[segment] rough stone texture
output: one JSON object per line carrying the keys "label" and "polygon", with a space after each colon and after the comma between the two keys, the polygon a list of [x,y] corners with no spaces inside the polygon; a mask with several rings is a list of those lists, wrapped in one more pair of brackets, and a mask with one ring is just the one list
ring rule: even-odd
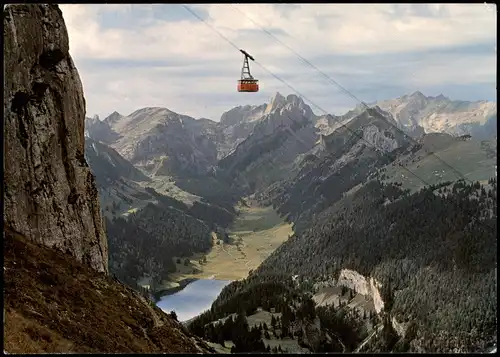
{"label": "rough stone texture", "polygon": [[84,131],[85,103],[81,81],[69,53],[69,39],[61,11],[57,5],[35,4],[18,4],[4,6],[4,99],[5,173],[4,177],[5,207],[4,223],[6,227],[24,235],[34,241],[69,252],[80,261],[99,271],[108,271],[107,254],[107,240],[103,229],[98,194],[93,177],[84,157]]}
{"label": "rough stone texture", "polygon": [[398,322],[396,318],[393,315],[391,318],[391,323],[393,328],[396,332],[398,336],[403,337],[404,337],[405,334],[408,326],[408,323],[402,323]]}
{"label": "rough stone texture", "polygon": [[217,140],[218,134],[217,123],[206,119],[197,120],[188,116],[180,115],[165,108],[155,107],[147,107],[136,111],[126,116],[121,116],[117,112],[98,124],[94,121],[87,119],[87,128],[88,136],[94,140],[105,142],[127,160],[137,167],[141,168],[151,176],[182,176],[203,175],[212,170],[217,161]]}
{"label": "rough stone texture", "polygon": [[381,287],[382,289],[382,284],[372,277],[370,279],[370,287],[374,304],[375,309],[378,313],[382,310],[384,306],[384,302],[382,298],[380,292]]}
{"label": "rough stone texture", "polygon": [[425,95],[418,91],[412,94],[393,99],[380,101],[376,103],[380,108],[392,114],[400,127],[408,133],[413,134],[417,130],[421,134],[426,133],[441,132],[453,135],[459,135],[470,134],[483,140],[491,138],[491,134],[496,132],[497,103],[488,101],[479,101],[473,102],[456,100],[452,100],[442,95],[435,97]]}
{"label": "rough stone texture", "polygon": [[376,280],[372,277],[369,280],[362,275],[355,271],[347,269],[342,269],[338,281],[338,285],[347,287],[357,292],[356,293],[371,297],[373,300],[375,309],[378,314],[384,308],[384,303],[381,297],[380,290],[382,286],[381,283]]}
{"label": "rough stone texture", "polygon": [[298,157],[305,155],[313,149],[318,139],[318,129],[314,127],[312,110],[298,96],[290,95],[286,98],[277,93],[266,107],[264,114],[260,119],[253,118],[251,122],[256,123],[250,135],[238,145],[232,153],[218,162],[218,169],[233,180],[237,179],[242,186],[248,187],[250,191],[258,191],[267,188],[275,182],[288,179],[296,174],[299,168],[296,164]]}

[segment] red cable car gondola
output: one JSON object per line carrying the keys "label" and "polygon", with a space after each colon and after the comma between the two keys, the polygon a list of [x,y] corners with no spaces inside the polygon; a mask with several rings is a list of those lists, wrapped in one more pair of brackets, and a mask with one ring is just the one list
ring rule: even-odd
{"label": "red cable car gondola", "polygon": [[241,73],[241,78],[238,82],[237,88],[238,92],[259,92],[259,87],[258,80],[253,78],[253,77],[250,73],[248,58],[254,61],[254,58],[244,50],[240,49],[244,57],[243,65]]}

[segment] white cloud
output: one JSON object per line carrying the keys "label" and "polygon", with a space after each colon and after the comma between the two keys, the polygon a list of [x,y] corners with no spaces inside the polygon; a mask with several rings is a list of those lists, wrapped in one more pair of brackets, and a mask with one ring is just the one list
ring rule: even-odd
{"label": "white cloud", "polygon": [[[239,47],[246,49],[262,64],[326,110],[338,114],[356,104],[350,98],[331,85],[284,46],[261,30],[249,17],[348,88],[364,100],[369,101],[384,96],[402,95],[404,91],[461,84],[464,99],[475,99],[494,87],[496,75],[496,13],[486,9],[483,4],[415,4],[411,5],[331,4],[292,5],[288,4],[250,4],[218,5],[188,5],[201,16],[209,15],[206,21]],[[235,91],[242,59],[242,55],[208,26],[194,17],[180,5],[72,5],[61,5],[70,38],[70,50],[83,80],[89,116],[95,113],[104,116],[116,110],[125,114],[144,106],[164,106],[184,114],[218,120],[222,111],[237,105],[258,104],[278,90],[286,94],[291,90],[253,63],[251,72],[261,80],[261,92],[257,94],[242,94]],[[114,26],[109,16],[122,20],[128,26]],[[491,53],[483,51],[491,45]],[[166,19],[175,14],[176,20]]]}
{"label": "white cloud", "polygon": [[[293,8],[287,17],[279,14],[279,5],[251,4],[253,5],[238,5],[238,9],[263,26],[281,28],[293,37],[302,49],[315,52],[329,50],[342,53],[371,53],[425,50],[446,46],[467,45],[479,41],[496,40],[496,15],[485,10],[484,4],[424,4],[402,5],[384,4],[380,5],[366,4],[311,4]],[[251,28],[255,29],[259,28],[244,15],[235,16],[234,6],[210,5],[209,12],[217,26],[225,26],[234,30]],[[424,9],[430,16],[417,15]],[[319,15],[323,21],[316,21]]]}
{"label": "white cloud", "polygon": [[[416,86],[421,86],[438,85],[443,83],[452,84],[470,83],[471,82],[487,84],[495,80],[494,74],[491,69],[496,67],[496,56],[488,56],[466,55],[457,59],[450,56],[445,56],[437,58],[427,64],[424,68],[416,67],[408,82]],[[467,69],[465,72],[463,69]]]}

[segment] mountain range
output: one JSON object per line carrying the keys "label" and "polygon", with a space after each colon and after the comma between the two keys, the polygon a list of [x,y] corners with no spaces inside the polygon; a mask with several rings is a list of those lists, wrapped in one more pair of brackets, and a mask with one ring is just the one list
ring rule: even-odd
{"label": "mountain range", "polygon": [[469,134],[481,139],[490,139],[492,135],[496,135],[496,123],[497,107],[496,102],[480,101],[473,102],[467,101],[452,100],[442,95],[435,97],[427,97],[418,91],[410,95],[407,95],[391,100],[380,101],[375,104],[381,108],[394,116],[403,130],[410,132],[423,129],[424,133],[430,133],[441,132],[453,135],[462,135]]}
{"label": "mountain range", "polygon": [[[426,97],[420,91],[391,100],[382,101],[369,105],[370,111],[360,105],[342,116],[328,115],[315,115],[309,106],[297,95],[284,96],[278,93],[268,103],[252,106],[236,107],[222,114],[219,122],[203,119],[197,119],[175,113],[165,108],[142,108],[126,116],[115,112],[102,121],[95,117],[86,119],[86,136],[110,147],[151,178],[175,177],[179,182],[207,176],[216,177],[251,192],[292,176],[300,169],[303,159],[312,155],[320,156],[338,149],[339,142],[344,142],[358,130],[362,130],[365,144],[382,152],[390,152],[405,141],[414,145],[428,134],[437,133],[454,136],[472,135],[474,143],[484,142],[473,147],[472,152],[488,150],[496,140],[496,103],[483,101],[478,102],[452,101],[442,95],[435,97]],[[426,138],[423,155],[428,157],[428,152],[437,151]],[[472,144],[456,141],[448,141],[455,147],[468,147]],[[387,136],[388,129],[397,139]],[[368,124],[373,118],[378,124]],[[445,156],[454,150],[447,150]]]}
{"label": "mountain range", "polygon": [[[452,101],[443,96],[431,97],[416,92],[398,98],[359,106],[340,116],[318,115],[298,96],[276,94],[269,103],[234,108],[222,114],[220,121],[196,119],[161,108],[142,108],[126,116],[116,113],[102,120],[86,118],[86,158],[97,179],[110,245],[110,270],[128,284],[140,290],[139,280],[149,275],[149,286],[161,292],[163,280],[178,268],[172,262],[175,257],[208,252],[212,239],[211,232],[226,242],[228,228],[238,213],[233,207],[245,195],[263,205],[272,205],[285,220],[292,224],[295,234],[272,254],[247,279],[230,284],[215,301],[210,311],[190,321],[190,331],[214,343],[221,343],[222,334],[235,343],[233,350],[243,352],[265,351],[258,339],[250,341],[256,333],[244,325],[206,328],[244,309],[247,316],[266,306],[276,309],[296,322],[280,321],[281,327],[273,334],[294,340],[305,350],[318,352],[361,351],[483,351],[492,345],[492,270],[495,259],[488,248],[496,245],[495,235],[483,232],[465,207],[480,213],[492,228],[497,209],[491,203],[496,194],[496,102]],[[479,308],[461,306],[448,283],[460,288],[458,296],[465,298],[467,286],[474,286],[475,293],[469,296]],[[467,329],[479,313],[485,318],[474,336],[465,338]],[[432,301],[427,298],[436,293],[434,279],[447,289]],[[426,306],[433,306],[434,318],[419,314]],[[440,332],[434,340],[427,337],[433,326],[440,326]],[[466,317],[464,321],[449,317],[458,312]],[[340,320],[330,320],[342,311],[348,315]],[[471,234],[465,235],[461,224],[469,225]],[[283,305],[277,297],[282,295],[290,303]],[[434,212],[441,211],[440,219],[436,222]],[[440,241],[435,234],[451,237]],[[361,303],[371,308],[353,308]],[[308,307],[316,305],[314,314]],[[226,332],[237,329],[237,335]],[[472,267],[480,259],[480,267]]]}
{"label": "mountain range", "polygon": [[[315,115],[309,106],[299,97],[295,95],[283,96],[277,92],[268,103],[259,105],[236,107],[222,114],[219,123],[205,118],[199,120],[172,112],[165,108],[142,108],[127,116],[114,112],[102,121],[95,117],[86,119],[86,133],[88,137],[111,146],[125,158],[134,164],[143,167],[148,171],[155,172],[165,165],[165,170],[175,172],[186,169],[198,172],[210,169],[222,158],[233,152],[238,145],[254,133],[256,126],[261,134],[271,134],[275,129],[298,125],[304,120],[314,129],[317,141],[319,134],[328,135],[367,109],[360,105],[342,116],[328,115]],[[480,101],[474,102],[451,100],[442,95],[436,97],[426,96],[418,91],[413,94],[369,104],[369,107],[378,107],[382,116],[395,120],[397,127],[409,135],[418,137],[425,133],[445,133],[456,136],[469,134],[480,140],[492,138],[496,132],[496,102]],[[170,150],[180,154],[169,164],[159,164],[164,161],[158,153]],[[168,146],[162,146],[156,141],[169,135],[177,135],[168,139]]]}
{"label": "mountain range", "polygon": [[[86,119],[86,136],[111,147],[126,159],[150,176],[201,177],[208,173],[213,174],[218,170],[224,172],[226,176],[246,180],[248,185],[255,185],[254,176],[265,186],[272,181],[281,179],[284,173],[297,167],[297,160],[308,153],[321,151],[322,144],[331,140],[325,138],[363,112],[361,105],[341,116],[327,115],[317,116],[302,99],[294,95],[286,97],[277,92],[268,104],[236,107],[222,114],[219,123],[204,118],[199,120],[172,112],[165,108],[143,108],[127,116],[114,112],[102,121],[95,117]],[[396,99],[379,102],[374,105],[378,115],[394,127],[417,139],[427,132],[443,132],[454,136],[468,134],[479,140],[496,138],[496,103],[452,101],[443,96],[425,97],[420,91]],[[254,169],[266,164],[268,169],[264,177],[255,173],[263,169]],[[268,160],[259,154],[265,150]]]}

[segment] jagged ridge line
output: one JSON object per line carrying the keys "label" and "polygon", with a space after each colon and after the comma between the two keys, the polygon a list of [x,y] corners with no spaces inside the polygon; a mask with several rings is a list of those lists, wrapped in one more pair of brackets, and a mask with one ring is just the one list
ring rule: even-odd
{"label": "jagged ridge line", "polygon": [[[303,62],[311,67],[320,73],[323,77],[336,86],[353,99],[358,102],[366,109],[370,108],[366,103],[358,98],[344,87],[338,82],[326,74],[301,55],[288,45],[283,42],[275,36],[270,32],[264,28],[251,18],[245,13],[232,5],[230,5],[232,9],[237,11],[248,18],[249,20],[261,29],[261,30],[291,51]],[[463,179],[472,183],[474,183],[468,179],[460,172],[455,168],[446,162],[439,156],[432,151],[430,153],[424,148],[425,152],[430,155],[434,155],[442,164],[450,169],[457,175],[459,179]],[[383,121],[393,127],[401,133],[408,136],[414,144],[418,144],[418,142],[409,136],[402,130],[388,121],[381,115],[377,113]]]}
{"label": "jagged ridge line", "polygon": [[[325,110],[320,107],[306,97],[292,86],[279,77],[269,70],[259,62],[255,60],[254,62],[271,75],[291,89],[294,92],[311,103],[315,107],[324,113],[328,114]],[[184,8],[205,24],[234,47],[234,48],[239,50],[239,47],[236,45],[219,31],[213,26],[209,24],[204,20],[200,17],[186,5],[182,5]],[[426,185],[431,185],[424,180],[404,166],[400,165],[400,166],[414,176]],[[384,150],[380,149],[363,138],[360,138],[372,147],[379,150],[385,154]],[[344,127],[354,135],[356,133],[348,127],[347,124],[338,123],[341,124],[341,127]],[[388,155],[385,156],[389,157]]]}
{"label": "jagged ridge line", "polygon": [[[317,108],[326,114],[328,114],[327,112],[302,94],[292,86],[279,77],[275,74],[269,70],[259,62],[255,60],[254,62],[272,76],[284,84],[301,97],[305,99],[310,102],[313,106]],[[186,5],[182,4],[183,7],[194,16],[210,28],[229,43],[236,49],[239,50],[239,47],[236,45],[213,26],[208,23],[200,17]],[[400,164],[398,165],[423,183],[428,186],[432,186],[428,182],[406,167]],[[378,150],[387,157],[391,159],[384,150],[380,149],[366,140],[362,137],[359,139],[362,140],[372,147]],[[490,226],[482,222],[479,218],[472,216],[471,218],[475,219],[479,224],[490,229],[493,234],[496,231]],[[385,122],[394,127],[401,132],[408,138],[409,136],[398,128],[392,125],[388,122],[383,117],[377,110],[373,109]],[[341,127],[344,127],[354,135],[356,135],[354,131],[349,128],[347,124],[341,124]],[[475,182],[465,178],[461,174],[458,178],[473,183]],[[447,163],[445,165],[451,167],[453,171],[457,171]],[[433,153],[438,159],[442,161],[438,156]]]}

